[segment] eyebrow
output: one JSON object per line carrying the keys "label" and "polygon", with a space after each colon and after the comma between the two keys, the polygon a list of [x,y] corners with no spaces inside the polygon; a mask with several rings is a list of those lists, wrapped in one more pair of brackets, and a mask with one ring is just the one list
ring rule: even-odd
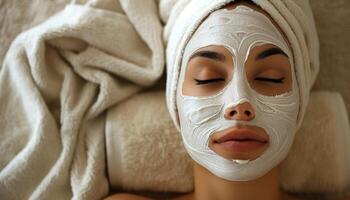
{"label": "eyebrow", "polygon": [[192,55],[189,60],[190,60],[196,57],[202,57],[211,59],[217,61],[221,62],[225,62],[226,60],[225,56],[223,54],[219,53],[218,53],[214,51],[202,50],[204,51],[199,51]]}
{"label": "eyebrow", "polygon": [[267,57],[274,55],[278,55],[278,54],[286,56],[288,58],[287,54],[280,49],[280,48],[273,47],[271,48],[270,48],[264,51],[259,54],[258,55],[255,60],[259,60],[264,59]]}

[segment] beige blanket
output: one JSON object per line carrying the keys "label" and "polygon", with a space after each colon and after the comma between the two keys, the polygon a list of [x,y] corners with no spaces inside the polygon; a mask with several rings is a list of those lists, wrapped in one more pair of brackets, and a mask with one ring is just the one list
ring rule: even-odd
{"label": "beige blanket", "polygon": [[12,44],[5,58],[1,69],[0,78],[0,193],[1,199],[98,199],[108,194],[108,183],[105,171],[104,130],[105,132],[105,111],[110,107],[124,100],[141,90],[154,84],[162,74],[164,69],[164,61],[162,37],[162,25],[157,13],[157,3],[152,0],[146,0],[141,4],[136,0],[92,0],[81,4],[70,4],[60,12],[41,24],[19,35]]}
{"label": "beige blanket", "polygon": [[[113,105],[117,106],[112,110],[123,110],[123,115],[118,115],[119,133],[130,144],[137,144],[129,149],[145,144],[143,138],[160,140],[155,149],[150,147],[155,143],[148,143],[151,152],[141,151],[151,157],[143,157],[135,151],[127,157],[128,149],[124,149],[121,159],[129,158],[120,167],[129,170],[139,170],[133,164],[141,159],[145,165],[142,169],[144,180],[139,182],[127,173],[121,174],[122,178],[118,182],[122,187],[135,190],[151,189],[157,191],[188,191],[192,188],[191,167],[178,137],[175,143],[171,142],[176,132],[164,107],[160,107],[157,101],[164,102],[164,93],[149,94],[147,100],[157,99],[148,107],[143,94],[135,94],[154,83],[163,71],[163,49],[161,41],[161,18],[164,25],[176,0],[161,0],[157,9],[157,2],[136,0],[79,0],[75,2],[89,7],[73,6],[63,12],[37,28],[21,35],[12,46],[5,62],[2,62],[11,42],[19,33],[39,24],[55,13],[62,10],[71,0],[52,0],[12,1],[0,0],[0,71],[0,199],[97,199],[107,194],[108,188],[105,167],[104,139],[106,112]],[[315,86],[316,89],[327,89],[340,91],[350,111],[349,73],[350,75],[349,38],[350,31],[347,27],[350,17],[350,1],[344,0],[331,1],[325,0],[310,0],[313,8],[321,44],[321,70]],[[335,177],[327,173],[323,178],[326,182],[341,179],[340,187],[346,186],[344,177]],[[298,182],[290,178],[287,187],[298,190]],[[165,149],[165,144],[172,144],[166,148],[174,151],[159,153],[159,149]],[[138,126],[129,134],[136,133],[130,137],[126,134],[128,128]],[[145,160],[163,158],[163,162],[145,162]],[[164,79],[156,83],[157,87],[164,87]],[[149,109],[141,112],[134,105]],[[142,117],[146,117],[142,123],[135,121]],[[142,128],[146,131],[143,137],[138,137],[142,132]],[[310,190],[314,190],[313,185],[306,183]],[[140,71],[139,75],[133,76],[134,71]],[[167,178],[164,174],[169,172],[171,176]],[[125,72],[125,68],[136,69]],[[181,181],[178,175],[186,177]],[[297,179],[303,182],[310,179]],[[165,131],[164,137],[158,136]],[[130,117],[141,113],[139,117]],[[177,152],[180,157],[173,157]],[[180,167],[173,167],[176,162]],[[132,141],[133,137],[140,139]],[[136,38],[137,44],[132,42]],[[145,114],[156,112],[152,115]]]}

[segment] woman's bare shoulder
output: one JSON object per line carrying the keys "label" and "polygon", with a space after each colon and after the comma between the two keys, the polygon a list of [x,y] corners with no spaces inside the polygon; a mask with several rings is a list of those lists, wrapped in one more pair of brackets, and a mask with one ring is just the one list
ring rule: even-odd
{"label": "woman's bare shoulder", "polygon": [[[137,195],[125,193],[119,193],[107,197],[103,200],[152,200],[152,199],[145,197]],[[187,194],[178,196],[171,200],[190,200],[194,199],[193,193],[191,193]],[[283,196],[283,200],[305,200],[305,199],[288,194],[285,193]],[[345,198],[341,198],[338,200],[350,200],[350,197],[343,197]]]}
{"label": "woman's bare shoulder", "polygon": [[194,193],[192,192],[187,194],[176,196],[178,197],[171,199],[174,200],[193,200],[194,198]]}
{"label": "woman's bare shoulder", "polygon": [[[284,196],[283,200],[307,200],[299,197],[298,197],[287,194],[287,195]],[[340,198],[337,200],[350,200],[350,197],[342,197],[344,198]]]}
{"label": "woman's bare shoulder", "polygon": [[142,196],[136,195],[125,193],[117,193],[119,194],[115,194],[107,197],[103,200],[150,200],[152,199],[148,198]]}
{"label": "woman's bare shoulder", "polygon": [[338,200],[350,200],[350,197],[345,197],[340,199]]}
{"label": "woman's bare shoulder", "polygon": [[295,196],[287,193],[285,192],[283,192],[282,195],[282,199],[285,200],[305,200],[305,199],[298,197]]}

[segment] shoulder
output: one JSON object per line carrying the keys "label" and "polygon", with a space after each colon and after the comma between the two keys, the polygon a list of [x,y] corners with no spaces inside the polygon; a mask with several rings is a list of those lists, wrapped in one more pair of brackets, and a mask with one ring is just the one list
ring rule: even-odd
{"label": "shoulder", "polygon": [[350,197],[348,197],[350,196],[339,199],[340,200],[350,200]]}
{"label": "shoulder", "polygon": [[151,199],[137,195],[130,194],[124,193],[118,193],[120,194],[115,194],[107,197],[103,200],[151,200]]}
{"label": "shoulder", "polygon": [[285,200],[305,200],[303,199],[290,194],[283,192],[282,195],[282,199]]}
{"label": "shoulder", "polygon": [[194,193],[193,192],[186,194],[177,196],[176,198],[172,199],[173,200],[193,200],[194,198]]}
{"label": "shoulder", "polygon": [[[297,197],[287,194],[286,193],[283,197],[283,200],[307,200],[302,198]],[[350,200],[350,197],[344,197],[339,199],[337,200]]]}

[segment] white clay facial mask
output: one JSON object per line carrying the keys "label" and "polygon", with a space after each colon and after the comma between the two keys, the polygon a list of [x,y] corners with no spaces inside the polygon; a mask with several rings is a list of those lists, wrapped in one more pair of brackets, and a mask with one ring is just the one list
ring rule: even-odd
{"label": "white clay facial mask", "polygon": [[[293,142],[296,129],[296,125],[299,106],[299,94],[293,64],[291,51],[280,32],[265,15],[245,6],[239,6],[232,10],[221,9],[214,12],[201,24],[189,42],[184,53],[177,94],[177,104],[183,141],[188,152],[195,161],[217,176],[227,180],[236,181],[246,181],[259,178],[276,166],[286,157]],[[223,46],[231,52],[234,62],[232,78],[223,89],[214,94],[206,96],[189,96],[183,94],[183,83],[189,58],[199,49],[211,45]],[[279,48],[288,56],[292,73],[292,87],[290,91],[276,96],[266,96],[252,89],[248,82],[245,70],[245,63],[252,48],[263,44],[272,44]],[[259,157],[253,160],[230,160],[222,157],[210,149],[208,145],[210,136],[214,133],[237,125],[242,124],[260,127],[269,135],[269,146]],[[237,105],[248,101],[255,111],[254,119],[247,121],[228,120],[224,118],[224,112],[226,108]]]}

